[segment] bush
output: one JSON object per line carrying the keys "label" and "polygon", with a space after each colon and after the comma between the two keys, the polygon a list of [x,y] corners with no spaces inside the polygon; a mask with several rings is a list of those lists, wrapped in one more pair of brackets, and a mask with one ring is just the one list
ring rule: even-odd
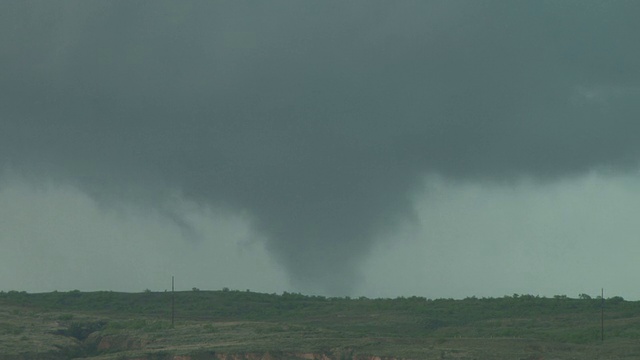
{"label": "bush", "polygon": [[105,321],[95,321],[93,322],[72,322],[68,328],[63,330],[58,330],[57,334],[61,335],[75,338],[81,341],[86,339],[93,332],[101,330],[105,327],[106,323]]}
{"label": "bush", "polygon": [[72,314],[62,314],[57,317],[58,320],[65,321],[69,321],[73,319],[74,315]]}

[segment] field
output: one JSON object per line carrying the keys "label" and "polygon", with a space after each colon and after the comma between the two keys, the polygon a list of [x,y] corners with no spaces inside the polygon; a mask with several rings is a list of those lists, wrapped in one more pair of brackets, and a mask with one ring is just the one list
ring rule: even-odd
{"label": "field", "polygon": [[137,293],[97,292],[86,293],[77,291],[34,294],[13,291],[0,293],[0,359],[60,359],[79,358],[104,359],[421,359],[639,359],[640,352],[640,302],[626,301],[619,297],[606,298],[604,310],[604,341],[601,341],[601,300],[584,296],[577,299],[560,296],[549,298],[526,295],[516,295],[497,298],[438,299],[432,300],[419,297],[389,299],[333,298],[287,293],[276,295],[224,289],[220,291],[200,291],[175,292],[175,323],[171,319],[172,292],[147,292]]}

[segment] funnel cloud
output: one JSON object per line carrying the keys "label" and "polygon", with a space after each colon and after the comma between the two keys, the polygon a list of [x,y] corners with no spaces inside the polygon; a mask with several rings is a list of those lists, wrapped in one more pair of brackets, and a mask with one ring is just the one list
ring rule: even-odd
{"label": "funnel cloud", "polygon": [[454,183],[506,185],[526,179],[547,184],[597,171],[616,174],[636,171],[640,157],[640,49],[638,45],[640,3],[633,1],[450,1],[406,2],[190,1],[71,1],[65,2],[3,1],[0,7],[0,168],[35,184],[41,179],[75,187],[107,207],[127,202],[163,213],[195,242],[208,240],[190,232],[189,221],[170,204],[175,196],[202,206],[245,216],[271,256],[282,265],[294,288],[346,295],[362,280],[361,266],[378,242],[391,240],[391,233],[416,220],[415,198],[431,175]]}

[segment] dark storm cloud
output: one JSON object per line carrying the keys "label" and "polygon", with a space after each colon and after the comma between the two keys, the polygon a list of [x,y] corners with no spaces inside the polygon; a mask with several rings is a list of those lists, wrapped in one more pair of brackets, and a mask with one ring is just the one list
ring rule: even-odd
{"label": "dark storm cloud", "polygon": [[0,155],[1,165],[31,176],[45,176],[72,182],[97,198],[135,201],[158,207],[175,190],[192,200],[250,214],[254,227],[268,237],[268,248],[287,267],[295,284],[313,283],[331,292],[344,292],[357,278],[356,266],[376,236],[412,216],[411,196],[429,172],[471,181],[513,179],[522,176],[551,179],[600,167],[626,168],[636,166],[640,149],[640,102],[638,2],[553,1],[306,2],[92,1],[63,2],[5,1],[0,4]]}

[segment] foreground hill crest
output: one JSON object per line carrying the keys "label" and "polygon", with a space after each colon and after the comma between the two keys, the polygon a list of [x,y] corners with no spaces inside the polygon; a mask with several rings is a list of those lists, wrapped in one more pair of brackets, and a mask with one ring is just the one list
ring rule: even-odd
{"label": "foreground hill crest", "polygon": [[380,360],[403,359],[596,359],[604,357],[623,359],[638,359],[637,342],[640,338],[640,302],[630,302],[618,297],[605,299],[605,342],[601,341],[601,299],[582,296],[575,298],[560,296],[550,298],[528,295],[519,295],[482,299],[473,297],[461,300],[414,297],[397,299],[333,298],[287,293],[280,295],[228,290],[218,291],[198,291],[175,292],[175,324],[171,325],[171,293],[146,291],[142,293],[92,292],[87,293],[78,291],[34,294],[13,291],[0,294],[0,359],[133,359],[164,360],[237,359]]}

